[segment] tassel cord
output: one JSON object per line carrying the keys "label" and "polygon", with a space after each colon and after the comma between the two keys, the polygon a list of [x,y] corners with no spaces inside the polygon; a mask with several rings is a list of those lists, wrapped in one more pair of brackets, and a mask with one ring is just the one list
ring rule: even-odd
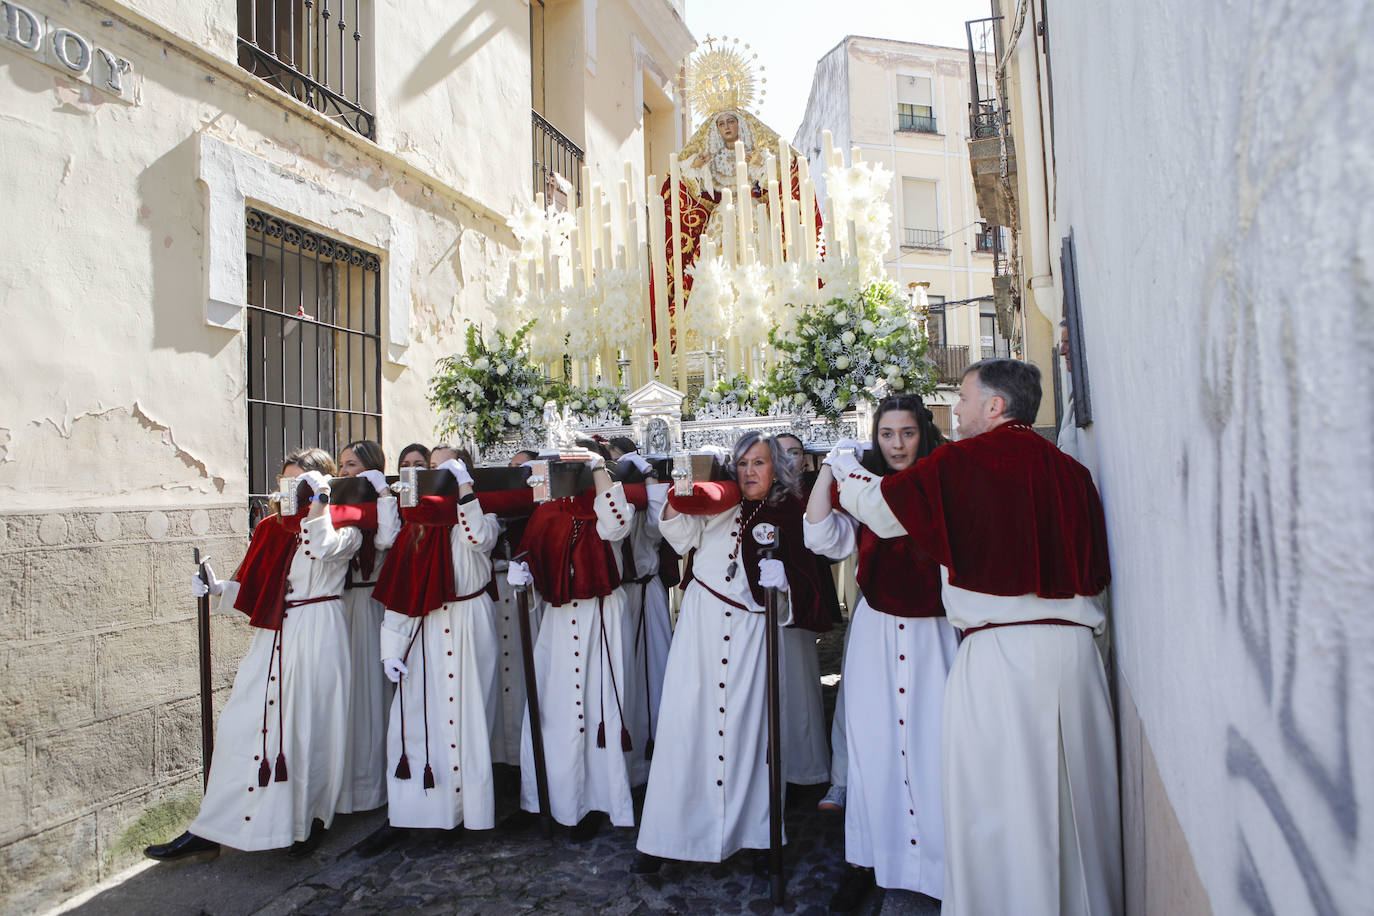
{"label": "tassel cord", "polygon": [[[398,702],[400,715],[401,743],[401,752],[395,772],[395,779],[410,779],[410,774],[406,749],[405,724],[404,677],[397,682],[399,697]],[[426,617],[421,617],[418,624],[407,645],[406,650],[402,657],[403,664],[409,659],[409,655],[416,639],[423,630]],[[422,682],[422,693],[424,688]]]}
{"label": "tassel cord", "polygon": [[[621,723],[621,736],[622,750],[626,752],[633,750],[632,742],[624,721],[624,715],[615,672],[614,663],[609,654],[609,643],[604,616],[604,598],[598,598],[598,618],[600,629],[601,653],[601,665],[609,670],[615,704]],[[602,713],[601,733],[604,733],[604,680],[600,691],[601,695]]]}
{"label": "tassel cord", "polygon": [[265,787],[269,784],[271,776],[271,768],[267,760],[268,709],[273,668],[277,660],[277,646],[281,631],[273,631],[273,638],[269,656],[269,667],[264,688],[263,715],[261,737],[262,744],[259,771],[259,787]]}

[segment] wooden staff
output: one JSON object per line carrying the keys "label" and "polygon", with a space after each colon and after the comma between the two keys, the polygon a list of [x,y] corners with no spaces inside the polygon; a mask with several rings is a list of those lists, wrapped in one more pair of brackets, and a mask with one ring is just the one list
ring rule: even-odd
{"label": "wooden staff", "polygon": [[[778,589],[770,587],[765,590],[766,672],[769,784],[769,857],[771,901],[775,906],[784,903],[784,879],[782,863],[782,772],[780,756],[780,720],[778,606]],[[753,529],[754,540],[762,547],[761,556],[772,560],[778,540],[778,534],[775,525],[761,523]]]}
{"label": "wooden staff", "polygon": [[[212,698],[209,595],[208,591],[198,599],[198,638],[203,774],[203,787],[207,787],[214,743]],[[210,581],[205,565],[209,558],[201,559],[199,548],[193,548],[193,560],[203,583],[208,587]]]}
{"label": "wooden staff", "polygon": [[[534,658],[534,647],[530,619],[528,585],[514,587],[520,631],[524,678],[530,729],[541,830],[546,839],[551,839],[553,828],[547,767],[542,732]],[[508,563],[520,563],[528,553],[522,553],[512,558],[509,540],[504,540],[504,548]]]}

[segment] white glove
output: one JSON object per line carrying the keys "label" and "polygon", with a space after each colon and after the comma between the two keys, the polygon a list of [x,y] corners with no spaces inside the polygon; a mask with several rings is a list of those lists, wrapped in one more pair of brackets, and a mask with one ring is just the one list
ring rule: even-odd
{"label": "white glove", "polygon": [[298,477],[298,480],[307,484],[315,494],[326,493],[330,491],[329,478],[318,471],[308,471]]}
{"label": "white glove", "polygon": [[467,484],[472,485],[473,479],[465,465],[460,459],[453,458],[447,460],[440,465],[438,469],[447,471],[455,478],[459,485]]}
{"label": "white glove", "polygon": [[398,658],[389,658],[382,661],[384,672],[389,681],[393,683],[397,683],[408,676],[408,667]]}
{"label": "white glove", "polygon": [[622,460],[628,462],[643,474],[650,475],[654,473],[654,468],[650,462],[637,452],[633,452],[623,456]]}
{"label": "white glove", "polygon": [[198,598],[208,595],[221,595],[225,589],[225,584],[214,576],[213,570],[207,561],[202,564],[206,578],[202,579],[199,574],[192,574],[191,591],[193,597]]}
{"label": "white glove", "polygon": [[765,588],[775,588],[784,592],[788,590],[788,583],[784,565],[781,560],[765,558],[760,560],[760,574],[759,581],[761,586]]}
{"label": "white glove", "polygon": [[843,478],[848,476],[852,471],[861,470],[862,466],[856,454],[852,454],[844,449],[854,449],[856,453],[861,453],[863,445],[852,439],[841,439],[832,449],[823,460],[823,464],[829,465],[837,477]]}
{"label": "white glove", "polygon": [[360,473],[358,476],[369,481],[380,495],[390,496],[391,494],[385,475],[381,471],[375,470],[367,470]]}
{"label": "white glove", "polygon": [[530,586],[535,581],[527,562],[521,561],[514,561],[509,564],[507,571],[507,580],[510,585],[517,588]]}

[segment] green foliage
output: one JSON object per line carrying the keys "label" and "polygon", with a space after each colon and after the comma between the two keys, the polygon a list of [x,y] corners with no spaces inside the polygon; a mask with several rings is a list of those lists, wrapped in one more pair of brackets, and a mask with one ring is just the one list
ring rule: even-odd
{"label": "green foliage", "polygon": [[441,412],[441,422],[438,433],[442,438],[454,434],[484,447],[521,428],[538,425],[542,418],[544,378],[529,358],[526,338],[535,321],[530,321],[509,335],[497,330],[494,343],[489,345],[483,339],[480,327],[470,323],[466,331],[464,352],[438,360],[436,375],[430,380],[429,401]]}
{"label": "green foliage", "polygon": [[862,399],[874,404],[883,394],[904,391],[925,395],[934,390],[934,365],[926,355],[928,344],[908,304],[889,281],[871,284],[851,300],[838,299],[803,307],[792,331],[784,333],[775,326],[768,338],[780,358],[770,372],[767,387],[779,399],[790,399],[799,407],[810,406],[819,415],[833,420]]}
{"label": "green foliage", "polygon": [[765,415],[776,401],[764,381],[755,379],[743,374],[736,374],[733,378],[719,380],[699,393],[697,397],[684,403],[684,419],[694,419],[703,408],[718,405],[737,405],[742,412],[751,412],[757,415]]}
{"label": "green foliage", "polygon": [[585,416],[593,416],[603,411],[608,411],[619,417],[621,423],[628,424],[630,416],[629,411],[623,400],[623,392],[618,388],[606,386],[592,386],[585,388],[573,385],[563,380],[552,380],[547,382],[545,390],[545,398],[555,400],[560,407],[568,406],[574,414]]}

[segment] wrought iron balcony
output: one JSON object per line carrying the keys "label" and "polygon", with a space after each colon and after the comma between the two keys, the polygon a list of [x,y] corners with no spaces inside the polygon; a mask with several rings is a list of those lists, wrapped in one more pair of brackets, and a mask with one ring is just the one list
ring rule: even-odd
{"label": "wrought iron balcony", "polygon": [[956,385],[960,384],[964,371],[970,363],[968,346],[931,345],[928,351],[928,355],[936,366],[935,379],[937,384]]}
{"label": "wrought iron balcony", "polygon": [[998,228],[984,224],[975,237],[975,251],[982,253],[993,253],[997,250],[998,232]]}
{"label": "wrought iron balcony", "polygon": [[913,248],[923,248],[938,249],[946,247],[943,243],[943,235],[939,229],[905,228],[902,247]]}
{"label": "wrought iron balcony", "polygon": [[898,111],[898,131],[937,133],[936,118],[932,115],[924,115]]}
{"label": "wrought iron balcony", "polygon": [[533,149],[532,156],[534,194],[544,193],[546,202],[561,209],[573,209],[582,203],[581,170],[584,160],[584,151],[546,120],[536,111],[532,111],[533,132]]}
{"label": "wrought iron balcony", "polygon": [[241,0],[239,7],[238,63],[246,70],[326,116],[340,122],[369,139],[375,139],[375,116],[363,107],[363,36],[360,29],[361,0],[333,0],[308,0]]}

